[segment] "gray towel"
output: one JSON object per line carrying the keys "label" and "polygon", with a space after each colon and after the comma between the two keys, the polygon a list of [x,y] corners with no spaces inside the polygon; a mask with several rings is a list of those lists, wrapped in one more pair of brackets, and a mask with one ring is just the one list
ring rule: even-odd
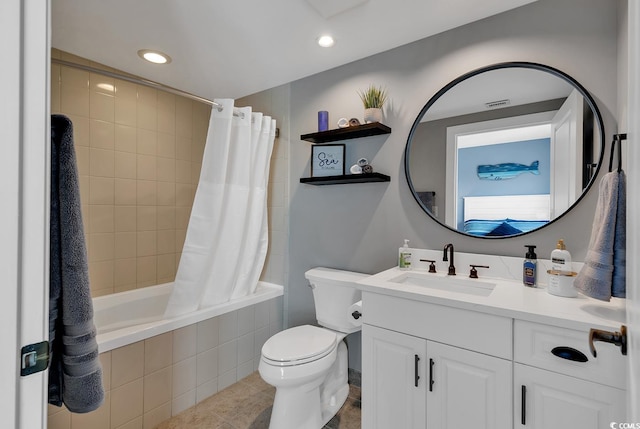
{"label": "gray towel", "polygon": [[618,188],[618,199],[616,215],[616,225],[614,241],[614,257],[613,266],[614,264],[611,295],[614,297],[626,298],[626,177],[624,171],[619,171]]}
{"label": "gray towel", "polygon": [[63,115],[51,115],[51,199],[50,228],[50,298],[49,329],[51,357],[49,372],[49,403],[60,406],[64,403],[70,412],[85,413],[96,409],[104,402],[104,391],[102,381],[102,370],[99,359],[95,327],[93,323],[93,309],[90,291],[87,256],[81,212],[80,195],[71,121]]}
{"label": "gray towel", "polygon": [[[614,296],[624,296],[624,275],[620,276],[620,272],[624,273],[626,258],[624,252],[626,229],[624,223],[626,212],[624,205],[624,173],[614,171],[604,175],[600,184],[599,193],[589,246],[583,267],[577,275],[574,284],[578,290],[591,297],[609,302],[612,295],[614,280],[614,265],[618,280]],[[618,253],[614,260],[614,252]]]}

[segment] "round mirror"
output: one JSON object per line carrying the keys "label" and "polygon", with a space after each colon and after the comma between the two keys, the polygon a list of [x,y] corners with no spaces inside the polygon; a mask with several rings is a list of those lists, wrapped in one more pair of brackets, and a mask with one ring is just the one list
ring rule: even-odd
{"label": "round mirror", "polygon": [[427,214],[444,226],[456,232],[474,237],[501,238],[521,235],[542,228],[565,214],[575,206],[592,184],[602,163],[604,130],[601,115],[593,99],[581,85],[565,73],[550,67],[533,63],[511,62],[494,65],[470,72],[454,80],[435,94],[421,110],[412,127],[405,150],[405,170],[408,183],[415,199]]}

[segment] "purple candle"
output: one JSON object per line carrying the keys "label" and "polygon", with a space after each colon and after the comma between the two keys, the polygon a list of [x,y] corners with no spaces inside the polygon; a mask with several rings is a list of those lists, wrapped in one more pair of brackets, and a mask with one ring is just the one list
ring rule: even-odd
{"label": "purple candle", "polygon": [[328,111],[319,111],[318,114],[318,131],[327,131],[328,129]]}

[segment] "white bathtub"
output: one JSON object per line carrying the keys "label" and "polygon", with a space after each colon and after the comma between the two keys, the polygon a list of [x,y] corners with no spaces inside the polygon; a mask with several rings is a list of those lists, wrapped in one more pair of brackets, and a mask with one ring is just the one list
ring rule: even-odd
{"label": "white bathtub", "polygon": [[201,310],[169,319],[162,319],[174,283],[169,283],[93,298],[94,320],[98,332],[97,339],[100,354],[104,352],[171,331],[245,307],[266,301],[283,295],[283,286],[265,282],[259,282],[255,293],[249,296],[236,299]]}

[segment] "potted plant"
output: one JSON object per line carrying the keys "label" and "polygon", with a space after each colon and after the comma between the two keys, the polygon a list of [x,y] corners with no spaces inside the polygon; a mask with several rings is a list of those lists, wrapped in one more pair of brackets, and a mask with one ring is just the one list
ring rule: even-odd
{"label": "potted plant", "polygon": [[365,123],[380,122],[382,121],[382,108],[387,98],[387,91],[381,87],[377,87],[372,84],[365,91],[357,91],[363,103],[365,111],[364,112],[364,119]]}

